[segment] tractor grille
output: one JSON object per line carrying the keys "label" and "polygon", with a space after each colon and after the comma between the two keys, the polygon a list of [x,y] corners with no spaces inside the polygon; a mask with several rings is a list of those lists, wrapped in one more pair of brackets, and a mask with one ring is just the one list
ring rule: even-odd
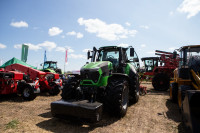
{"label": "tractor grille", "polygon": [[99,71],[97,70],[83,70],[82,72],[81,70],[81,75],[83,80],[91,80],[96,83],[97,81],[98,83],[99,75]]}

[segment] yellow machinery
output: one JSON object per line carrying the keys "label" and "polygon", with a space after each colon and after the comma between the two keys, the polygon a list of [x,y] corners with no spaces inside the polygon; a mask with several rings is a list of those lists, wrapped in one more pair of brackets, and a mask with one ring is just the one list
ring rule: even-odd
{"label": "yellow machinery", "polygon": [[173,102],[177,102],[182,114],[182,120],[187,127],[189,127],[190,130],[195,133],[200,133],[200,74],[199,76],[200,70],[200,45],[194,45],[190,46],[184,46],[179,49],[180,55],[179,67],[178,68],[174,70],[174,77],[173,81],[170,82],[170,98]]}

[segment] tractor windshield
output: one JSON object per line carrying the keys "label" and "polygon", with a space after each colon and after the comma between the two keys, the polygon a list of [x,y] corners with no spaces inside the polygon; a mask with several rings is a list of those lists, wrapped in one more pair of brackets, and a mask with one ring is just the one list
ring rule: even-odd
{"label": "tractor windshield", "polygon": [[112,62],[115,66],[118,65],[119,61],[118,62],[119,56],[119,51],[113,50],[108,50],[110,51],[106,50],[101,50],[99,53],[99,55],[98,60],[101,61],[108,61]]}
{"label": "tractor windshield", "polygon": [[154,68],[154,63],[153,59],[148,59],[150,60],[146,60],[144,61],[146,72],[152,72]]}
{"label": "tractor windshield", "polygon": [[46,63],[45,61],[44,65],[44,69],[50,68],[49,67],[49,63]]}
{"label": "tractor windshield", "polygon": [[182,66],[182,65],[186,65],[190,64],[192,60],[200,60],[200,48],[186,48],[188,49],[183,49],[180,54],[180,56],[181,60],[179,65]]}
{"label": "tractor windshield", "polygon": [[55,62],[51,62],[50,67],[51,68],[57,69],[57,63]]}
{"label": "tractor windshield", "polygon": [[44,69],[51,68],[56,69],[57,67],[57,62],[45,62],[44,65]]}

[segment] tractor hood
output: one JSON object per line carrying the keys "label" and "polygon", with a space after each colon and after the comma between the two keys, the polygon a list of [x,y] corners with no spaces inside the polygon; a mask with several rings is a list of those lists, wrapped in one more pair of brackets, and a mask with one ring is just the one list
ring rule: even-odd
{"label": "tractor hood", "polygon": [[83,66],[81,69],[93,69],[98,68],[96,69],[100,68],[105,67],[107,66],[110,70],[112,67],[112,63],[108,61],[101,61],[97,62],[92,62]]}
{"label": "tractor hood", "polygon": [[104,83],[105,78],[108,78],[109,75],[113,67],[112,68],[112,63],[108,61],[100,61],[98,62],[92,62],[83,66],[80,71],[83,82],[82,81],[81,85],[85,84],[90,85],[96,85],[98,86],[106,84],[107,83]]}

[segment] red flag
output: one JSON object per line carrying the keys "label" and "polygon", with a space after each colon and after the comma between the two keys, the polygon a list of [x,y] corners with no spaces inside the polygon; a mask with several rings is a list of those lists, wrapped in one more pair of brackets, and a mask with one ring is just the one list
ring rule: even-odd
{"label": "red flag", "polygon": [[66,64],[67,62],[67,49],[66,51],[65,62]]}

